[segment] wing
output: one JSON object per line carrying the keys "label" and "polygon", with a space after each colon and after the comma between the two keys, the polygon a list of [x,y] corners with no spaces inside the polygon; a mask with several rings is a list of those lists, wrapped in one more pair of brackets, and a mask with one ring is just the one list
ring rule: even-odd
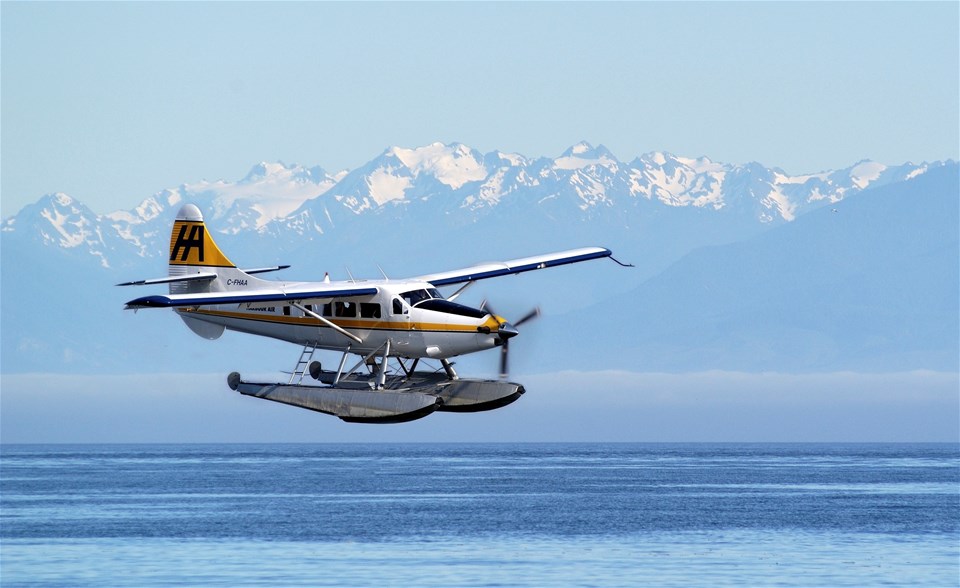
{"label": "wing", "polygon": [[607,257],[611,256],[612,252],[608,249],[597,247],[589,247],[517,259],[501,262],[490,262],[456,270],[419,276],[413,279],[425,281],[437,286],[442,286],[461,283],[541,269]]}
{"label": "wing", "polygon": [[126,309],[188,307],[232,304],[282,302],[296,302],[314,299],[322,300],[329,299],[372,295],[378,292],[377,287],[361,286],[351,286],[345,287],[341,284],[332,284],[326,288],[324,284],[312,283],[280,289],[259,289],[255,290],[182,294],[154,295],[137,298],[126,303]]}

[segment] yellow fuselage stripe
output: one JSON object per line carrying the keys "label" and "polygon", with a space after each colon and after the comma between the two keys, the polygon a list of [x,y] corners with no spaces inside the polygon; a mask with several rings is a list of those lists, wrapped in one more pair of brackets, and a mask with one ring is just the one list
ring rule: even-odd
{"label": "yellow fuselage stripe", "polygon": [[[464,325],[448,323],[433,323],[406,321],[386,321],[381,319],[355,320],[336,319],[325,317],[341,328],[367,330],[431,331],[476,333],[479,325]],[[299,317],[253,312],[243,312],[181,309],[180,311],[219,317],[266,322],[296,326],[312,326],[324,328],[329,328],[316,319],[309,317]],[[492,330],[496,330],[497,326],[495,323]]]}

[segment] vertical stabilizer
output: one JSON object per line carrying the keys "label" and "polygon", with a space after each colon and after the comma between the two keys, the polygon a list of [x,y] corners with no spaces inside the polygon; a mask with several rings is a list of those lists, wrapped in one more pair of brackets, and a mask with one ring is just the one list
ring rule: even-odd
{"label": "vertical stabilizer", "polygon": [[175,220],[171,234],[169,263],[171,267],[176,266],[223,267],[236,267],[221,251],[206,228],[200,210],[194,204],[185,204],[180,210]]}
{"label": "vertical stabilizer", "polygon": [[183,205],[176,217],[171,233],[168,272],[169,276],[186,276],[199,273],[213,273],[218,275],[216,279],[170,283],[169,290],[171,294],[191,293],[234,290],[236,286],[252,286],[254,282],[261,282],[238,269],[219,248],[205,225],[201,211],[196,205],[187,203]]}

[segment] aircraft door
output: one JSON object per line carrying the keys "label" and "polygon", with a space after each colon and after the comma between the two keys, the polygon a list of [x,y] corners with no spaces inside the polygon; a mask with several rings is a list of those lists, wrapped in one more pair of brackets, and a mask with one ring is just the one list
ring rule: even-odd
{"label": "aircraft door", "polygon": [[392,327],[391,339],[399,350],[407,350],[411,343],[411,332],[412,326],[410,314],[411,312],[410,307],[405,301],[398,297],[392,299],[390,310],[390,319]]}

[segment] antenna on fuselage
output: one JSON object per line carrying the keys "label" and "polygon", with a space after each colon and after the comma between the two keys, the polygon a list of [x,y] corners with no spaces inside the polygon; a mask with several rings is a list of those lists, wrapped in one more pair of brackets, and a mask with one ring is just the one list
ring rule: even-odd
{"label": "antenna on fuselage", "polygon": [[384,271],[382,267],[378,264],[377,263],[377,267],[380,272],[383,276],[386,281],[389,281],[389,277],[387,275]]}
{"label": "antenna on fuselage", "polygon": [[350,281],[355,283],[356,281],[354,277],[348,267],[345,266],[346,273],[348,274]]}

